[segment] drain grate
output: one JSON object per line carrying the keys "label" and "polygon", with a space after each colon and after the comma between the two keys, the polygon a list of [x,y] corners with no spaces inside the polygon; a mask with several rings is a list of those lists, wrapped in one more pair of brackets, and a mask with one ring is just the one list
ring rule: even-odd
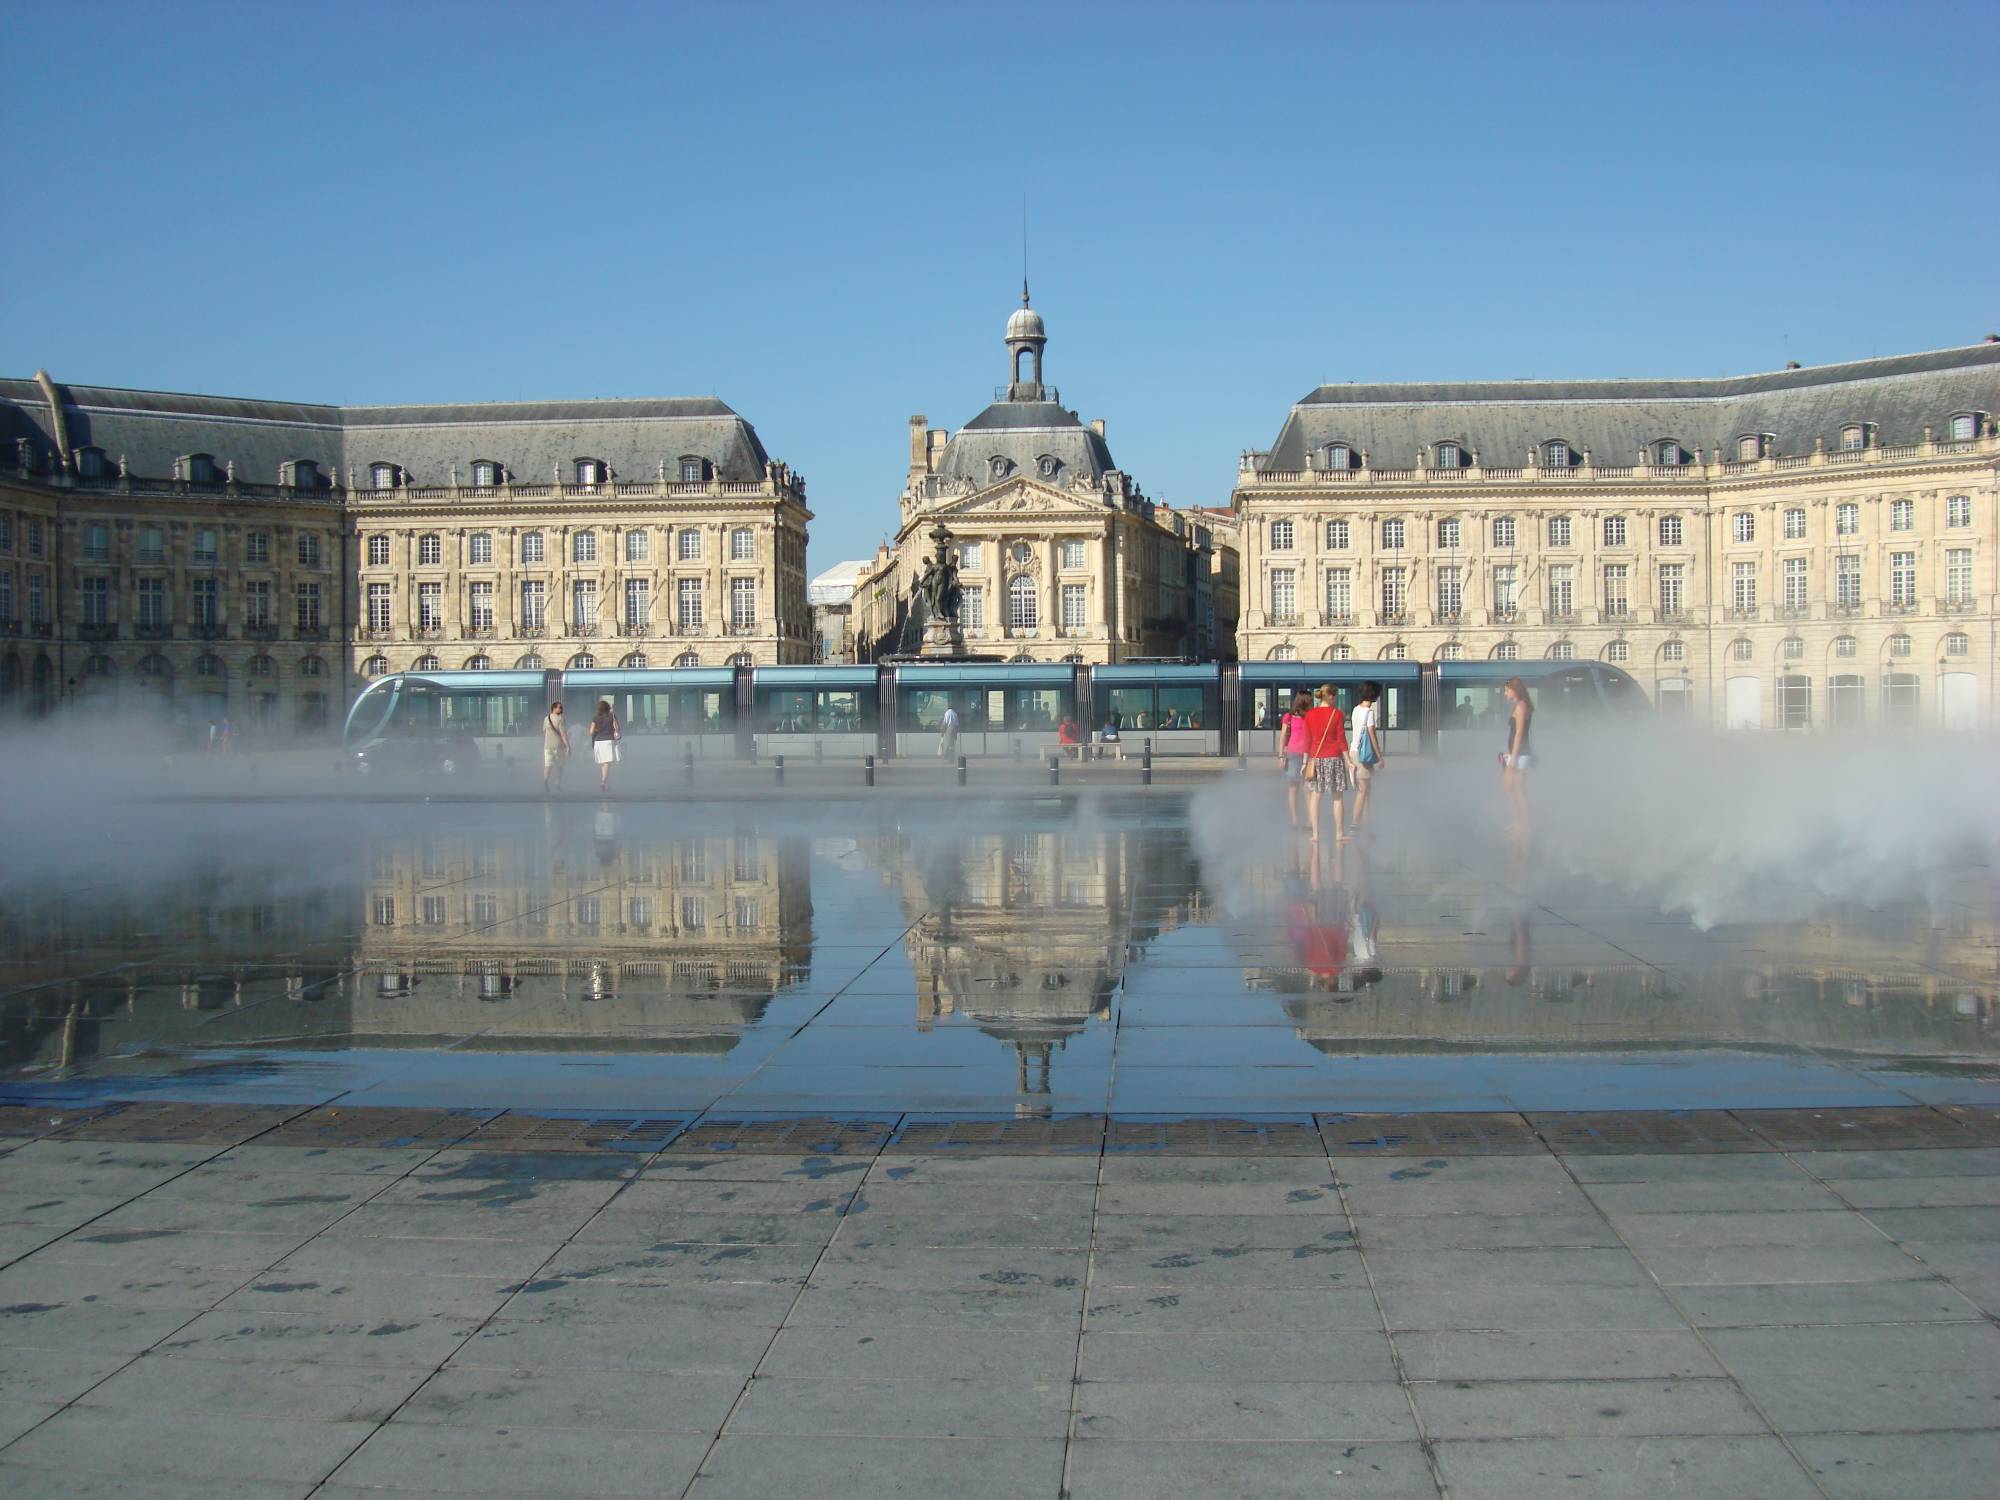
{"label": "drain grate", "polygon": [[754,1154],[811,1155],[876,1155],[887,1145],[901,1116],[880,1119],[705,1119],[688,1129],[671,1144],[670,1152],[735,1151]]}
{"label": "drain grate", "polygon": [[891,1154],[924,1154],[946,1152],[1038,1154],[1097,1153],[1103,1146],[1106,1125],[1102,1116],[1081,1115],[1058,1118],[908,1118],[885,1148]]}
{"label": "drain grate", "polygon": [[446,1110],[325,1106],[285,1122],[259,1144],[306,1147],[363,1147],[413,1149],[453,1145],[474,1130],[491,1115],[485,1112],[462,1112]]}
{"label": "drain grate", "polygon": [[241,1144],[272,1130],[300,1112],[299,1107],[241,1106],[139,1103],[113,1109],[51,1133],[58,1138],[150,1143],[230,1146]]}
{"label": "drain grate", "polygon": [[1509,1113],[1326,1114],[1317,1117],[1327,1152],[1333,1155],[1374,1153],[1393,1156],[1438,1154],[1481,1155],[1537,1154],[1547,1148],[1520,1114]]}
{"label": "drain grate", "polygon": [[1528,1113],[1528,1122],[1554,1152],[1574,1154],[1645,1154],[1758,1152],[1770,1150],[1767,1143],[1726,1110],[1693,1111]]}
{"label": "drain grate", "polygon": [[1153,1151],[1200,1156],[1270,1155],[1275,1156],[1324,1156],[1325,1149],[1310,1117],[1288,1120],[1252,1120],[1231,1118],[1154,1120],[1139,1118],[1113,1118],[1106,1140],[1107,1151]]}
{"label": "drain grate", "polygon": [[685,1117],[664,1117],[641,1114],[553,1116],[509,1112],[484,1122],[472,1133],[456,1143],[458,1149],[522,1153],[619,1151],[650,1154],[664,1148],[686,1125]]}
{"label": "drain grate", "polygon": [[1947,1114],[1921,1105],[1830,1110],[1764,1110],[1734,1111],[1738,1118],[1777,1149],[1791,1151],[1943,1147],[1979,1144],[1970,1131]]}

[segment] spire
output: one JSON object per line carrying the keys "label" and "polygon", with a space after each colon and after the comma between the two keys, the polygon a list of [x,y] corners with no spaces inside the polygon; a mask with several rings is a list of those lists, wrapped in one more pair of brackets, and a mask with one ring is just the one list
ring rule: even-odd
{"label": "spire", "polygon": [[1021,302],[1024,309],[1030,306],[1028,280],[1024,272]]}

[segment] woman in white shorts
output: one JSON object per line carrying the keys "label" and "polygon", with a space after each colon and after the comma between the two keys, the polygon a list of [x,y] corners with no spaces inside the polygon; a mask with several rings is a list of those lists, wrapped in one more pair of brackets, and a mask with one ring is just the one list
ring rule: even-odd
{"label": "woman in white shorts", "polygon": [[593,757],[598,768],[600,780],[600,791],[608,791],[608,779],[610,768],[619,756],[620,729],[608,699],[600,699],[590,726]]}

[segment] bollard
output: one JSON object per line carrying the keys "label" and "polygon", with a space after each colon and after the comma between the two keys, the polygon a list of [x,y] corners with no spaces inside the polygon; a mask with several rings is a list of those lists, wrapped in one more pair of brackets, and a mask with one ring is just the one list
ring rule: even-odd
{"label": "bollard", "polygon": [[1049,754],[1048,764],[1049,786],[1060,786],[1060,755],[1053,752]]}
{"label": "bollard", "polygon": [[967,785],[968,764],[966,756],[961,754],[956,758],[956,781],[958,786],[963,787]]}
{"label": "bollard", "polygon": [[1153,757],[1149,740],[1142,754],[1141,771],[1141,786],[1148,786],[1152,784],[1152,765]]}
{"label": "bollard", "polygon": [[783,755],[776,755],[774,759],[775,784],[781,787],[784,783],[785,766]]}
{"label": "bollard", "polygon": [[689,748],[685,751],[684,768],[684,784],[690,787],[694,784],[695,756],[693,749]]}
{"label": "bollard", "polygon": [[864,756],[864,785],[870,787],[875,786],[875,757],[872,753]]}

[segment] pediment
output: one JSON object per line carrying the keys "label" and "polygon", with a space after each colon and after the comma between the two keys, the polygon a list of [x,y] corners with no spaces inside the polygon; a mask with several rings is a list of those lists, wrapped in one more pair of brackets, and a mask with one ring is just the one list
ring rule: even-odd
{"label": "pediment", "polygon": [[1027,476],[1015,476],[938,507],[929,513],[934,516],[962,519],[1004,518],[1023,515],[1056,515],[1101,514],[1106,508],[1096,490],[1079,491],[1063,485],[1052,485]]}

